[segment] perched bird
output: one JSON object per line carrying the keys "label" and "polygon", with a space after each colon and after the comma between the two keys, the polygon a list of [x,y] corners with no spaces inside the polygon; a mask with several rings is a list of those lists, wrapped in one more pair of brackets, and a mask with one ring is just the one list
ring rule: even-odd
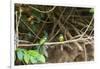
{"label": "perched bird", "polygon": [[[63,34],[60,34],[59,37],[59,41],[62,42],[64,41],[64,37]],[[63,50],[63,45],[60,46],[61,50],[62,52]]]}
{"label": "perched bird", "polygon": [[60,34],[59,37],[59,41],[62,42],[64,41],[64,37],[63,34]]}
{"label": "perched bird", "polygon": [[44,36],[40,39],[39,44],[40,46],[44,45],[44,44],[47,40],[47,36]]}
{"label": "perched bird", "polygon": [[47,33],[43,33],[46,34],[40,39],[38,49],[39,53],[40,53],[46,56],[47,57],[48,56],[46,52],[46,47],[44,45],[46,41],[47,43],[47,37],[48,37]]}

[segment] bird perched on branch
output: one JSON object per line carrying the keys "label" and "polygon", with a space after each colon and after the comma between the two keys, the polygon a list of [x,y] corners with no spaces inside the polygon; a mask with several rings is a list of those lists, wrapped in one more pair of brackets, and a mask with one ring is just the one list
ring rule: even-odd
{"label": "bird perched on branch", "polygon": [[44,36],[40,39],[39,44],[41,46],[45,45],[44,44],[47,40],[47,36]]}
{"label": "bird perched on branch", "polygon": [[47,43],[47,39],[48,35],[47,32],[44,32],[45,35],[40,39],[38,49],[39,53],[40,53],[46,56],[47,58],[48,56],[48,55],[46,51],[46,47],[44,45],[46,41]]}
{"label": "bird perched on branch", "polygon": [[62,42],[64,41],[64,37],[63,34],[60,34],[59,37],[59,41]]}
{"label": "bird perched on branch", "polygon": [[[64,37],[63,34],[60,34],[59,37],[59,41],[62,42],[64,41]],[[61,50],[62,52],[63,50],[63,45],[60,46]]]}

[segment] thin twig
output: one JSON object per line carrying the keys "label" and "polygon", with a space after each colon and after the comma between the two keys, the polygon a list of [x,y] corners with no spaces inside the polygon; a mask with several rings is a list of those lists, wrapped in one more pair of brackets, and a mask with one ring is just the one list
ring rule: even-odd
{"label": "thin twig", "polygon": [[92,22],[94,18],[92,17],[91,21],[90,22],[85,31],[81,36],[80,39],[85,35],[89,28],[92,23]]}
{"label": "thin twig", "polygon": [[[72,9],[68,16],[67,17],[66,16],[63,26],[66,22],[70,17],[73,12],[74,9],[72,7]],[[57,25],[59,22],[62,16],[65,11],[65,7],[64,9],[59,18],[60,19],[53,18],[57,20],[57,23],[54,23]],[[50,41],[60,32],[61,26],[60,29],[57,31],[55,35],[53,35],[53,37],[48,41]],[[53,30],[54,32],[55,27]]]}
{"label": "thin twig", "polygon": [[93,28],[90,33],[89,36],[91,36],[94,30],[94,28]]}
{"label": "thin twig", "polygon": [[[54,23],[52,24],[54,24],[51,32],[50,37],[52,37],[54,32],[57,25],[57,23],[55,23],[55,18],[53,16]],[[48,40],[51,41],[51,40],[52,39]]]}
{"label": "thin twig", "polygon": [[87,25],[85,26],[80,30],[82,32],[86,27],[87,29]]}
{"label": "thin twig", "polygon": [[[72,38],[73,39],[75,39],[80,38],[81,34],[79,35],[77,35]],[[84,38],[84,37],[83,36],[83,38]]]}
{"label": "thin twig", "polygon": [[87,55],[87,51],[85,46],[85,42],[83,45],[84,51],[84,60],[87,61],[88,59]]}
{"label": "thin twig", "polygon": [[[68,29],[68,27],[65,28],[59,21],[59,27],[61,27],[64,31],[65,29],[67,33],[66,33],[69,38],[72,39],[73,38]],[[83,51],[83,49],[79,43],[78,42],[74,42],[74,44],[78,47],[80,51]]]}
{"label": "thin twig", "polygon": [[24,23],[24,24],[35,36],[39,39],[41,38],[28,26],[21,18],[22,23]]}
{"label": "thin twig", "polygon": [[30,6],[29,7],[41,13],[49,13],[55,9],[56,7],[57,6],[53,6],[53,8],[47,11],[42,11],[34,7]]}
{"label": "thin twig", "polygon": [[19,40],[19,43],[32,43],[30,41],[24,40]]}
{"label": "thin twig", "polygon": [[60,31],[60,28],[55,34],[55,35],[50,38],[49,41],[53,40]]}
{"label": "thin twig", "polygon": [[[55,32],[56,25],[57,27],[58,23],[61,19],[66,9],[67,8],[64,8],[59,17],[57,20],[56,24],[55,22],[52,30],[52,31],[50,35],[51,36],[53,36],[54,30]],[[56,32],[56,34],[54,36],[58,35],[57,34],[57,32],[61,31],[60,30]],[[57,18],[53,17],[55,21],[55,19]],[[48,40],[51,41],[51,40],[52,39]],[[53,37],[53,38],[54,38],[55,37]]]}
{"label": "thin twig", "polygon": [[15,40],[15,50],[17,48],[18,44],[18,29],[17,22],[18,18],[17,20],[17,14],[18,12],[16,10],[16,29]]}
{"label": "thin twig", "polygon": [[21,15],[22,11],[21,6],[19,9],[19,16],[17,21],[17,16],[18,12],[16,10],[16,45],[17,47],[19,42],[18,39],[19,39],[18,30],[19,25],[22,14]]}
{"label": "thin twig", "polygon": [[19,15],[18,19],[17,26],[19,26],[20,21],[22,14],[21,15],[22,11],[22,8],[20,6],[19,11]]}
{"label": "thin twig", "polygon": [[78,30],[73,24],[69,23],[73,28],[78,35],[80,35],[80,32]]}
{"label": "thin twig", "polygon": [[77,10],[75,10],[78,15],[80,19],[83,23],[83,25],[86,21],[80,16],[79,11],[80,10],[75,9]]}
{"label": "thin twig", "polygon": [[[43,29],[45,25],[45,24],[44,22],[41,28],[40,28],[37,34],[38,37],[39,35]],[[33,42],[37,41],[36,40],[35,38]]]}

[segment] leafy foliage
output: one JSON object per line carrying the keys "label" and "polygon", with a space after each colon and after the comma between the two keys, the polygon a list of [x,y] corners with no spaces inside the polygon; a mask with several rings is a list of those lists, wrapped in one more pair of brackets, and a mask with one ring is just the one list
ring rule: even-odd
{"label": "leafy foliage", "polygon": [[22,49],[17,48],[16,50],[16,54],[19,61],[23,61],[24,53],[24,51],[26,50]]}
{"label": "leafy foliage", "polygon": [[45,63],[46,61],[44,56],[37,51],[35,50],[28,50],[17,48],[16,50],[16,54],[17,58],[20,62],[24,62],[26,64],[30,64],[33,63],[31,64],[40,63]]}
{"label": "leafy foliage", "polygon": [[31,58],[30,59],[31,63],[45,63],[45,57],[37,52],[36,50],[29,50],[28,52]]}

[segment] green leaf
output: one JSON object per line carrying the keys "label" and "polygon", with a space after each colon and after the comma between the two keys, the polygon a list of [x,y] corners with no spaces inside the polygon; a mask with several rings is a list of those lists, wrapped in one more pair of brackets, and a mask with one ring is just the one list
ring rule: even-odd
{"label": "green leaf", "polygon": [[37,58],[39,54],[36,50],[29,50],[28,53],[30,56],[30,62],[33,63],[37,63]]}
{"label": "green leaf", "polygon": [[28,52],[31,57],[30,58],[30,62],[33,63],[45,63],[45,57],[43,55],[39,54],[40,53],[35,50],[29,50]]}
{"label": "green leaf", "polygon": [[44,56],[42,55],[38,55],[37,58],[38,62],[41,63],[45,63],[46,61]]}
{"label": "green leaf", "polygon": [[34,50],[30,50],[29,49],[28,54],[32,56],[36,56],[39,55],[38,51]]}
{"label": "green leaf", "polygon": [[17,54],[18,60],[22,61],[23,59],[24,54],[23,51],[19,50],[18,49]]}
{"label": "green leaf", "polygon": [[24,60],[27,65],[29,62],[29,58],[30,58],[29,54],[27,54],[27,51],[24,55]]}
{"label": "green leaf", "polygon": [[37,63],[37,61],[35,57],[34,56],[30,56],[30,62],[33,63]]}

